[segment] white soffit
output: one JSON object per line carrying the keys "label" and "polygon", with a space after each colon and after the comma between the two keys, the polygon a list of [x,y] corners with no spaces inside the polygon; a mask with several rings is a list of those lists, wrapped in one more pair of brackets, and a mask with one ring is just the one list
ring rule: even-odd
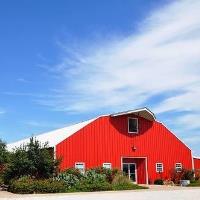
{"label": "white soffit", "polygon": [[122,112],[111,114],[111,117],[115,117],[124,115],[133,114],[137,116],[142,117],[146,119],[151,121],[155,121],[156,119],[156,118],[153,112],[152,112],[147,108],[142,108],[140,109],[131,110],[123,112]]}

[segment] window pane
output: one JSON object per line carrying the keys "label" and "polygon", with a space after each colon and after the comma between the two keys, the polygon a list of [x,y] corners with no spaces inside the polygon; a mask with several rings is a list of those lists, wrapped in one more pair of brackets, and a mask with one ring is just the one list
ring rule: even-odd
{"label": "window pane", "polygon": [[136,182],[136,177],[135,173],[130,173],[130,177],[131,181]]}
{"label": "window pane", "polygon": [[85,171],[84,167],[85,169],[84,163],[76,163],[75,166],[75,168],[80,170],[81,173],[84,173],[84,169]]}
{"label": "window pane", "polygon": [[128,164],[123,164],[123,173],[128,176]]}
{"label": "window pane", "polygon": [[111,163],[103,163],[103,167],[107,169],[111,169]]}
{"label": "window pane", "polygon": [[138,132],[138,120],[133,118],[129,118],[129,124],[128,122],[129,126],[128,129],[129,127],[129,131],[130,133],[133,132]]}
{"label": "window pane", "polygon": [[181,172],[182,170],[182,164],[180,163],[176,163],[175,166],[175,168],[177,172]]}
{"label": "window pane", "polygon": [[156,163],[156,172],[163,172],[163,163]]}

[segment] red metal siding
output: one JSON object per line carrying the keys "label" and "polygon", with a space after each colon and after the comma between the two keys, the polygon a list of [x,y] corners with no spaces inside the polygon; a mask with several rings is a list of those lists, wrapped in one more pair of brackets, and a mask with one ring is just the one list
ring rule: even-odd
{"label": "red metal siding", "polygon": [[[176,163],[182,163],[183,167],[188,169],[192,169],[192,162],[191,151],[165,127],[158,122],[152,122],[139,117],[139,134],[128,134],[127,117],[137,117],[133,115],[125,115],[127,116],[112,117],[108,116],[99,118],[62,142],[56,146],[56,151],[57,157],[62,157],[63,159],[61,166],[61,169],[72,167],[74,167],[75,162],[85,162],[87,168],[102,166],[103,162],[108,162],[112,163],[112,167],[121,169],[121,161],[122,157],[147,157],[148,178],[151,183],[157,178],[161,177],[166,179],[170,177],[170,170],[174,169]],[[164,172],[161,174],[156,173],[156,163],[161,161],[164,165]],[[140,179],[144,184],[145,176],[145,169],[144,173],[140,173]],[[133,145],[137,150],[133,150]],[[141,167],[146,168],[141,163]]]}
{"label": "red metal siding", "polygon": [[199,158],[194,158],[194,169],[196,170],[200,170],[200,158],[198,159]]}

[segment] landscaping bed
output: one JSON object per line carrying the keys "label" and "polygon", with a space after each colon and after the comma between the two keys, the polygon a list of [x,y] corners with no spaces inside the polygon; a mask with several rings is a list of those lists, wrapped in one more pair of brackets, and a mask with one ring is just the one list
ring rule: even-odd
{"label": "landscaping bed", "polygon": [[103,191],[130,190],[143,189],[147,189],[147,187],[140,186],[135,184],[131,183],[129,179],[121,174],[118,170],[114,170],[99,168],[94,168],[96,169],[91,169],[85,172],[85,174],[80,173],[78,169],[69,169],[59,174],[55,177],[50,179],[39,180],[33,179],[29,177],[23,177],[19,179],[12,181],[9,186],[8,191],[15,193],[25,194],[40,193],[54,193],[77,192],[86,192]]}

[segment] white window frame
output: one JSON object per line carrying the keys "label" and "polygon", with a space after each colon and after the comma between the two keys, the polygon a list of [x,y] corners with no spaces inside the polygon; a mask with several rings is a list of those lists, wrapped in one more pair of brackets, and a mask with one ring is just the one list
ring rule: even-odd
{"label": "white window frame", "polygon": [[[133,134],[138,134],[139,131],[138,130],[139,129],[138,126],[138,118],[130,117],[128,117],[128,133]],[[129,131],[129,120],[132,119],[133,119],[137,121],[137,130],[136,132],[133,132]]]}
{"label": "white window frame", "polygon": [[[182,165],[182,163],[178,162],[180,163],[175,163],[175,168],[176,172],[181,172],[183,168]],[[177,166],[178,165],[180,166]]]}
{"label": "white window frame", "polygon": [[[110,169],[112,169],[112,164],[110,163],[103,163],[103,168]],[[107,165],[111,166],[109,168],[104,166],[109,166]]]}
{"label": "white window frame", "polygon": [[[79,169],[81,173],[85,173],[85,163],[83,162],[75,162],[75,169],[78,169]],[[81,170],[78,168],[77,167],[77,165],[83,165],[83,170]]]}
{"label": "white window frame", "polygon": [[[164,172],[164,167],[163,163],[156,163],[156,171],[157,173],[161,173]],[[158,167],[158,165],[161,165],[161,167]],[[162,170],[157,170],[160,169]]]}

